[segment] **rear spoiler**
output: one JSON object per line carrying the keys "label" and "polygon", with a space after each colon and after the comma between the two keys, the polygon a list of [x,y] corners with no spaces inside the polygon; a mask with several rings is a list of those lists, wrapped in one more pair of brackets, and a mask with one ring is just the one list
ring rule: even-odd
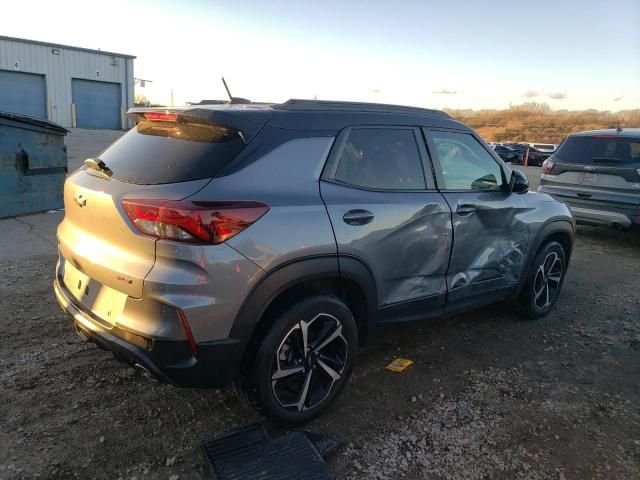
{"label": "rear spoiler", "polygon": [[270,109],[257,109],[215,108],[171,107],[156,107],[154,108],[133,108],[128,110],[127,116],[136,120],[136,123],[147,114],[162,114],[166,115],[168,120],[173,121],[189,121],[193,121],[224,124],[241,132],[246,144],[260,131],[271,115]]}

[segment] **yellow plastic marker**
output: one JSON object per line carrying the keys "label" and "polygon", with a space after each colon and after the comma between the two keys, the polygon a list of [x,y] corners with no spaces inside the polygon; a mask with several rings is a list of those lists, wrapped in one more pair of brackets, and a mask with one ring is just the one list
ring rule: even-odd
{"label": "yellow plastic marker", "polygon": [[403,371],[414,363],[412,360],[401,358],[397,358],[384,368],[390,371],[397,372],[401,372]]}

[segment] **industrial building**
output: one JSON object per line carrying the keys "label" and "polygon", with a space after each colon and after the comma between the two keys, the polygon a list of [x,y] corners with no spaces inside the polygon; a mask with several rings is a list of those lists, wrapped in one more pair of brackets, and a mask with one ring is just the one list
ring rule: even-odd
{"label": "industrial building", "polygon": [[125,114],[127,109],[133,106],[134,92],[133,64],[134,56],[31,40],[0,36],[0,111],[25,114],[53,121],[64,127],[120,129],[130,126]]}

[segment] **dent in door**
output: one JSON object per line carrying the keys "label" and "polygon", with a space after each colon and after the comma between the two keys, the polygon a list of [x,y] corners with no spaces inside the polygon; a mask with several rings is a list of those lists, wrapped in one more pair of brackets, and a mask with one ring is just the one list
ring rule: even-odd
{"label": "dent in door", "polygon": [[[479,290],[497,288],[518,282],[522,273],[528,241],[528,225],[519,217],[524,210],[510,206],[496,210],[496,208],[479,206],[473,217],[458,217],[454,214],[455,247],[451,262],[449,281],[450,288],[454,289],[475,284]],[[463,228],[461,223],[467,223]],[[457,267],[464,267],[461,271]]]}
{"label": "dent in door", "polygon": [[390,304],[445,293],[446,289],[445,276],[450,251],[450,233],[451,225],[448,211],[443,211],[440,204],[434,203],[425,206],[398,229],[392,229],[385,235],[381,253],[386,260],[389,273],[384,289],[386,293],[383,303]]}
{"label": "dent in door", "polygon": [[[415,193],[367,192],[322,181],[321,188],[334,228],[340,254],[353,255],[362,259],[372,271],[378,287],[379,305],[383,305],[443,294],[447,291],[445,276],[449,258],[451,242],[451,217],[449,208],[439,193]],[[355,226],[346,224],[343,220],[344,213],[355,208],[365,208],[375,215],[374,221],[365,225]]]}

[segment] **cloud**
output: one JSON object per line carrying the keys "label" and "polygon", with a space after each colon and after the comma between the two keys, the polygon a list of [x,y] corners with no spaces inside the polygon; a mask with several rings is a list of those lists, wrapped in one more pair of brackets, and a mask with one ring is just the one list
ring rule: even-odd
{"label": "cloud", "polygon": [[540,96],[540,91],[536,90],[528,90],[523,93],[523,96],[527,98],[534,98]]}
{"label": "cloud", "polygon": [[616,102],[621,100],[624,98],[625,98],[625,94],[623,94],[619,96],[613,99],[615,100],[612,100]]}
{"label": "cloud", "polygon": [[549,92],[547,96],[551,99],[558,100],[565,99],[569,96],[568,95],[566,91],[564,92]]}
{"label": "cloud", "polygon": [[445,88],[436,89],[432,90],[432,94],[439,94],[454,95],[460,93],[459,91],[450,89],[445,87]]}

